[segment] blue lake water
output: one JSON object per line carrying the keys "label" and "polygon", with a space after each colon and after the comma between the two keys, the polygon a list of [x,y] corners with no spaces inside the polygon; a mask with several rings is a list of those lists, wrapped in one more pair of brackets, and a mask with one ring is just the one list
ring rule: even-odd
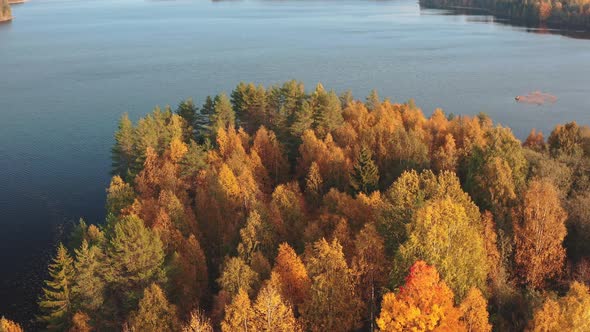
{"label": "blue lake water", "polygon": [[[121,113],[128,112],[134,120],[158,105],[174,104],[188,96],[201,103],[205,96],[223,91],[229,92],[240,81],[252,81],[268,85],[294,78],[303,81],[310,89],[320,80],[326,87],[342,91],[350,88],[357,98],[363,98],[373,88],[397,102],[413,98],[428,115],[437,107],[456,114],[489,113],[493,119],[510,126],[521,139],[533,127],[547,132],[557,123],[574,120],[582,124],[590,124],[590,40],[570,38],[557,33],[532,33],[528,29],[502,24],[487,16],[451,15],[445,11],[422,9],[414,0],[370,1],[357,0],[241,1],[31,0],[25,4],[13,6],[14,22],[0,25],[0,260],[0,313],[22,322],[30,319],[48,251],[61,234],[61,225],[83,217],[93,223],[104,218],[103,205],[109,177],[112,136]],[[517,104],[513,97],[538,90],[558,96],[558,102],[541,106]]]}

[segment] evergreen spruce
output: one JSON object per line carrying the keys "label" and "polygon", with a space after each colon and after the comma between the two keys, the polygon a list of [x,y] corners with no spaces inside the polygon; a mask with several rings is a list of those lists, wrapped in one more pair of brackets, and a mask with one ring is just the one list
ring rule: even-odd
{"label": "evergreen spruce", "polygon": [[351,185],[357,194],[361,192],[368,194],[377,189],[379,178],[379,172],[377,167],[372,159],[372,155],[370,150],[367,146],[362,146],[353,169],[350,179]]}
{"label": "evergreen spruce", "polygon": [[44,323],[49,331],[59,331],[66,330],[69,324],[72,313],[71,292],[72,283],[74,276],[73,260],[68,253],[66,248],[60,243],[55,257],[49,265],[49,272],[50,280],[46,280],[42,295],[39,302],[39,306],[42,313],[38,318],[40,322]]}
{"label": "evergreen spruce", "polygon": [[126,112],[120,119],[117,132],[115,134],[115,144],[112,149],[112,175],[119,175],[124,178],[132,169],[134,165],[132,165],[134,158],[133,159],[134,139],[134,130],[133,125]]}
{"label": "evergreen spruce", "polygon": [[95,313],[102,305],[104,298],[105,283],[101,274],[102,266],[101,268],[102,253],[98,246],[89,246],[87,241],[83,240],[82,244],[79,249],[75,249],[76,259],[74,264],[76,273],[72,289],[73,301],[77,310],[81,309],[86,312]]}

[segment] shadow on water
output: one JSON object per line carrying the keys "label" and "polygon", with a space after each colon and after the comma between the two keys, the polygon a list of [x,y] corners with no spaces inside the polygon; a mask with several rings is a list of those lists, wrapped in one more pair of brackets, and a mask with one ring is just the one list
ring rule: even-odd
{"label": "shadow on water", "polygon": [[582,30],[562,29],[549,27],[542,25],[529,24],[525,22],[495,17],[488,10],[481,8],[452,7],[441,9],[442,8],[428,6],[420,3],[420,15],[439,15],[460,16],[464,16],[467,22],[476,23],[496,24],[510,27],[515,30],[538,34],[547,34],[560,35],[571,38],[580,39],[590,39],[590,31],[586,30]]}

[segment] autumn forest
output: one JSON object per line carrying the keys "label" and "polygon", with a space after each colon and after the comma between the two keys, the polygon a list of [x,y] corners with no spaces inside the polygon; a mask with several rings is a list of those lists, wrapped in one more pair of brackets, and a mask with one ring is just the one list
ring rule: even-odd
{"label": "autumn forest", "polygon": [[[465,331],[590,331],[590,129],[574,122],[557,125],[549,135],[533,130],[523,143],[506,127],[495,123],[483,112],[476,116],[455,115],[437,109],[428,118],[411,100],[401,105],[379,97],[376,91],[358,100],[349,92],[338,94],[319,84],[309,91],[297,80],[274,86],[240,83],[229,95],[222,93],[197,103],[188,98],[175,107],[157,108],[136,122],[122,115],[112,150],[112,179],[107,189],[106,220],[97,226],[81,220],[55,249],[38,303],[37,328],[52,331]],[[0,332],[23,331],[8,317],[0,319]]]}

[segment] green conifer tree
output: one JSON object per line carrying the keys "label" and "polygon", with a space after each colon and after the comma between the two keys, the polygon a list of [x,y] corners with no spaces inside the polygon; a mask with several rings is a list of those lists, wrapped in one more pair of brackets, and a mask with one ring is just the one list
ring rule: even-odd
{"label": "green conifer tree", "polygon": [[81,310],[90,313],[94,313],[100,308],[103,303],[104,299],[105,282],[102,276],[102,268],[101,263],[103,254],[98,246],[89,246],[87,241],[83,240],[82,244],[79,249],[75,249],[76,260],[74,264],[76,273],[72,289],[72,297],[76,310]]}
{"label": "green conifer tree", "polygon": [[132,314],[130,319],[129,326],[131,331],[144,332],[177,331],[180,329],[175,306],[170,304],[161,288],[157,284],[153,283],[143,291],[143,297],[139,303],[139,307],[137,311]]}
{"label": "green conifer tree", "polygon": [[111,284],[114,291],[124,309],[132,308],[136,305],[142,294],[143,289],[153,282],[162,282],[166,279],[163,268],[164,256],[163,245],[158,235],[146,227],[141,219],[134,215],[130,215],[117,222],[114,226],[107,248],[107,261],[108,269],[105,277]]}
{"label": "green conifer tree", "polygon": [[66,330],[69,324],[72,314],[71,291],[74,274],[73,261],[66,249],[61,242],[58,247],[56,255],[49,265],[49,273],[50,279],[45,281],[45,285],[39,304],[42,314],[38,318],[40,322],[44,323],[49,331],[59,331]]}
{"label": "green conifer tree", "polygon": [[134,148],[135,131],[132,123],[126,112],[120,119],[117,132],[115,134],[115,144],[112,149],[112,175],[119,175],[124,178],[134,167],[133,162],[135,159],[133,152]]}
{"label": "green conifer tree", "polygon": [[372,155],[370,150],[367,146],[362,146],[353,169],[350,179],[351,185],[356,192],[357,193],[361,192],[368,194],[377,189],[379,178],[379,172],[377,167],[372,159]]}
{"label": "green conifer tree", "polygon": [[214,102],[214,108],[213,112],[210,116],[211,131],[211,135],[215,137],[215,135],[219,129],[226,129],[235,126],[235,113],[232,107],[230,100],[225,93],[223,93],[216,96]]}
{"label": "green conifer tree", "polygon": [[176,110],[176,114],[183,118],[185,120],[188,127],[188,132],[192,133],[196,126],[198,113],[199,112],[198,108],[194,104],[192,98],[188,98],[179,104]]}

